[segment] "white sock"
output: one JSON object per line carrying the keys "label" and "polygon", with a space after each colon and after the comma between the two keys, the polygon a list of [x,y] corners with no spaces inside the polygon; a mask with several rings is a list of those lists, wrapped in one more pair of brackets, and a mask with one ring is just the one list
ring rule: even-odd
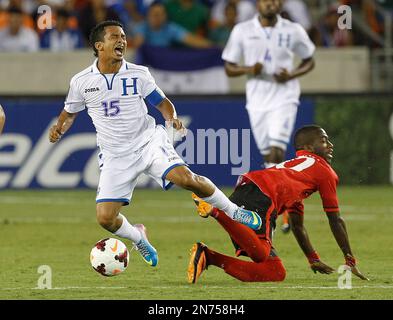
{"label": "white sock", "polygon": [[114,234],[120,237],[128,239],[134,242],[134,243],[138,243],[141,239],[141,235],[138,229],[131,225],[126,218],[126,217],[119,213],[119,216],[122,217],[122,224],[120,227]]}
{"label": "white sock", "polygon": [[238,207],[237,205],[230,201],[226,195],[220,190],[216,187],[215,190],[211,196],[201,199],[203,200],[215,207],[225,212],[229,217],[233,218],[234,213],[237,211]]}
{"label": "white sock", "polygon": [[265,168],[269,168],[273,167],[277,165],[277,163],[268,162],[264,162],[264,164]]}

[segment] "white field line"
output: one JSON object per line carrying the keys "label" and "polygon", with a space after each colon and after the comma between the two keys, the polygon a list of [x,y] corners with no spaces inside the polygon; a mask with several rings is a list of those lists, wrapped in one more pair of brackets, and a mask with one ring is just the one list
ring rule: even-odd
{"label": "white field line", "polygon": [[[300,289],[331,290],[343,290],[344,292],[351,289],[345,289],[347,290],[340,289],[336,286],[228,286],[206,286],[202,289],[213,289],[222,290],[223,288],[227,289],[244,290],[251,289],[255,290],[272,289],[293,289],[297,290]],[[42,290],[44,291],[51,290],[112,290],[133,289],[130,287],[114,287],[96,286],[86,287],[70,286],[68,287],[54,287],[51,289],[44,289],[23,287],[5,288],[0,288],[0,291],[7,291],[30,290]],[[352,289],[392,289],[393,291],[393,286],[385,285],[365,285],[363,286],[352,286]],[[191,289],[196,286],[186,285],[180,285],[178,286],[153,286],[149,288],[151,289]],[[201,289],[199,286],[199,290]]]}

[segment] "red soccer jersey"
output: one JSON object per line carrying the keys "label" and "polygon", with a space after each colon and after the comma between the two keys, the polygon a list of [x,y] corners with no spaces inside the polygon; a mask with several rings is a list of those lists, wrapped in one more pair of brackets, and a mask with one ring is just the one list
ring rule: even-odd
{"label": "red soccer jersey", "polygon": [[300,149],[296,154],[296,158],[284,162],[268,169],[255,171],[250,172],[239,177],[238,185],[245,183],[251,182],[258,186],[261,191],[271,199],[279,215],[286,210],[291,213],[292,212],[300,214],[304,213],[303,199],[307,198],[314,192],[319,191],[325,212],[338,212],[339,210],[336,189],[338,182],[338,176],[326,160],[312,153]]}

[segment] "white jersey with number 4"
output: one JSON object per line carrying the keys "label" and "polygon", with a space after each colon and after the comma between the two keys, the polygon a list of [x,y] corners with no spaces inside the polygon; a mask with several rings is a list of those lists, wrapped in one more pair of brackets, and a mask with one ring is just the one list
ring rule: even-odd
{"label": "white jersey with number 4", "polygon": [[154,118],[148,115],[144,99],[156,107],[166,97],[156,84],[147,67],[137,65],[123,61],[119,72],[114,74],[102,74],[97,67],[97,59],[92,65],[76,75],[71,79],[70,88],[65,103],[65,111],[72,113],[80,112],[86,108],[88,113],[92,120],[97,132],[97,143],[103,153],[112,156],[120,156],[129,154],[145,145],[149,142],[155,131],[156,124]]}
{"label": "white jersey with number 4", "polygon": [[294,54],[298,55],[301,59],[311,58],[316,48],[300,24],[292,22],[277,15],[278,20],[274,27],[262,27],[257,14],[253,19],[237,24],[232,31],[230,37],[222,54],[223,60],[233,63],[240,64],[247,66],[253,66],[258,62],[263,64],[263,69],[261,75],[248,78],[246,86],[247,108],[249,111],[261,109],[267,110],[276,108],[292,103],[299,104],[300,86],[297,79],[291,80],[283,84],[277,83],[273,76],[283,68],[287,69],[289,72],[294,69],[293,62]]}

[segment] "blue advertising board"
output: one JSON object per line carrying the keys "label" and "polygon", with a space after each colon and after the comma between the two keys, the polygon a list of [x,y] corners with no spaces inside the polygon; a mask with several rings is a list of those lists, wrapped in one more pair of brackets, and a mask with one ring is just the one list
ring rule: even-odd
{"label": "blue advertising board", "polygon": [[[55,145],[48,142],[48,129],[55,121],[63,106],[63,99],[30,98],[32,99],[4,99],[0,101],[6,113],[7,120],[3,135],[0,136],[0,189],[9,188],[96,188],[99,175],[95,130],[86,112],[81,112],[69,132]],[[238,97],[217,96],[196,98],[178,97],[172,99],[177,109],[178,115],[182,118],[188,129],[187,137],[180,141],[175,142],[176,149],[194,172],[208,177],[218,185],[230,186],[235,184],[238,174],[261,168],[262,160],[252,136],[244,98]],[[295,127],[313,123],[314,115],[314,103],[312,99],[301,99]],[[150,112],[156,119],[158,124],[165,123],[158,111],[149,107]],[[141,179],[138,187],[151,187],[154,183],[146,177]],[[293,146],[288,148],[287,159],[294,155]]]}

